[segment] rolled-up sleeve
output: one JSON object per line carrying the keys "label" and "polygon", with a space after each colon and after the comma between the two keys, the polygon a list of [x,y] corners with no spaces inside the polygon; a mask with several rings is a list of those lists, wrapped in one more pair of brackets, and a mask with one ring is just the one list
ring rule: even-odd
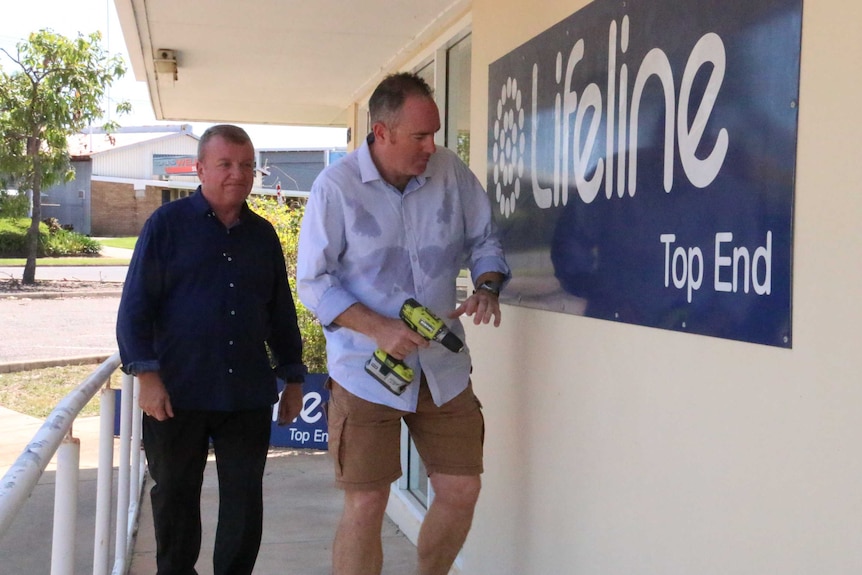
{"label": "rolled-up sleeve", "polygon": [[474,281],[484,273],[495,272],[503,274],[505,283],[511,278],[511,271],[505,259],[504,253],[491,212],[490,204],[487,200],[485,192],[475,175],[464,164],[456,164],[456,175],[465,216],[466,236],[465,246],[469,259],[467,263]]}
{"label": "rolled-up sleeve", "polygon": [[334,271],[345,242],[341,206],[336,202],[329,202],[325,187],[316,183],[312,190],[305,212],[299,236],[297,271],[297,291],[301,301],[318,319],[325,328],[332,329],[336,327],[332,324],[338,316],[357,302],[356,297],[344,288]]}

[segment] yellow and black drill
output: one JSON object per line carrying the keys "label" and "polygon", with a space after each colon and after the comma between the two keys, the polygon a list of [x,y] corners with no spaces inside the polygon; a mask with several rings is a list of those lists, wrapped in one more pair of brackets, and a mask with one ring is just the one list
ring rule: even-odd
{"label": "yellow and black drill", "polygon": [[[427,340],[439,342],[448,349],[456,353],[463,350],[464,345],[460,338],[450,331],[447,325],[427,308],[419,303],[414,299],[410,298],[403,303],[399,314],[401,318],[408,326]],[[397,395],[401,395],[413,379],[414,374],[412,369],[404,362],[391,356],[381,349],[377,349],[365,365],[365,370],[388,389]]]}

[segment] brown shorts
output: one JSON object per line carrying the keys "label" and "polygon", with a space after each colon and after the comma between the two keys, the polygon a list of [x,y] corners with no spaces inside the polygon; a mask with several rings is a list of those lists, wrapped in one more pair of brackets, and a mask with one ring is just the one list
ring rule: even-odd
{"label": "brown shorts", "polygon": [[429,475],[436,473],[452,475],[480,475],[483,471],[484,422],[480,404],[469,385],[463,392],[442,406],[436,407],[423,376],[416,413],[407,412],[363,400],[348,392],[331,378],[327,384],[330,388],[328,411],[329,451],[335,462],[336,487],[347,490],[372,490],[384,487],[401,477],[401,420],[404,420]]}

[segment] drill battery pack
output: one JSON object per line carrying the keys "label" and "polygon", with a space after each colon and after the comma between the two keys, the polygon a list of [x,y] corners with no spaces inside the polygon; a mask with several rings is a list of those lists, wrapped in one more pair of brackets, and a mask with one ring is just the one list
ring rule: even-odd
{"label": "drill battery pack", "polygon": [[378,348],[365,365],[365,370],[390,391],[397,395],[401,395],[409,384],[412,382],[414,374],[412,369],[403,362],[390,356]]}

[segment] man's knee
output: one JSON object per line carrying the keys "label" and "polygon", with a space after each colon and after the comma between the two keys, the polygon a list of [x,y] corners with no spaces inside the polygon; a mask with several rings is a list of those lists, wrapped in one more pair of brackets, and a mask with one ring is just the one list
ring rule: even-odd
{"label": "man's knee", "polygon": [[431,475],[431,482],[434,489],[434,497],[437,502],[464,508],[473,508],[478,500],[481,489],[481,481],[480,476],[476,475],[466,476],[458,476],[438,474]]}
{"label": "man's knee", "polygon": [[349,490],[345,491],[344,500],[344,508],[345,512],[355,518],[358,517],[376,520],[379,516],[381,522],[388,502],[389,488],[384,489],[368,490]]}

